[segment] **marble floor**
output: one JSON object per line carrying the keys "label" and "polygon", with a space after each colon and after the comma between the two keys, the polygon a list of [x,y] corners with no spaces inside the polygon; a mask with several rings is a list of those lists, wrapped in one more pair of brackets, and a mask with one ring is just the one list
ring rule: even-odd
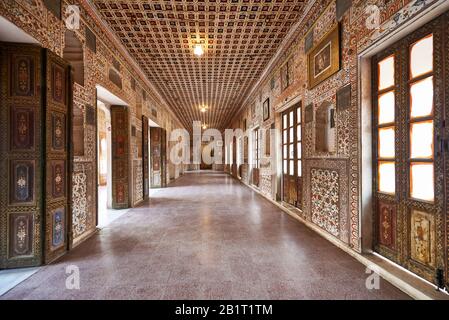
{"label": "marble floor", "polygon": [[409,299],[406,295],[385,281],[381,280],[379,289],[368,290],[365,285],[367,276],[365,267],[353,258],[291,217],[250,189],[222,173],[204,172],[187,173],[168,187],[152,194],[151,200],[138,208],[131,209],[56,263],[41,268],[36,273],[4,295],[0,299]]}

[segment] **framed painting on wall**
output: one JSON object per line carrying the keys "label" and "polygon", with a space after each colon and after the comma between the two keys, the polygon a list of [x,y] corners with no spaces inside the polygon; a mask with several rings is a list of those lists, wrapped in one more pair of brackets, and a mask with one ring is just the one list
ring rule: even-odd
{"label": "framed painting on wall", "polygon": [[338,23],[310,52],[308,55],[308,70],[309,90],[340,70],[340,29]]}
{"label": "framed painting on wall", "polygon": [[263,105],[263,121],[265,121],[269,119],[270,117],[270,101],[268,97],[264,102]]}

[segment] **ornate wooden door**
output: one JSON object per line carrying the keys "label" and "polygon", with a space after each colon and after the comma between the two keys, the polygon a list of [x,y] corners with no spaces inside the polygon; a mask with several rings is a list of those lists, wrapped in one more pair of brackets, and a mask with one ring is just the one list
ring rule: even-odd
{"label": "ornate wooden door", "polygon": [[128,108],[124,106],[111,106],[111,115],[112,157],[112,207],[115,209],[123,209],[129,207],[129,130],[130,132],[129,123],[129,117]]}
{"label": "ornate wooden door", "polygon": [[151,164],[151,188],[161,188],[166,186],[166,170],[165,166],[166,152],[166,145],[165,147],[166,139],[166,132],[164,129],[157,127],[150,127],[150,136],[151,144],[150,142],[151,150],[150,158]]}
{"label": "ornate wooden door", "polygon": [[46,166],[45,170],[46,182],[44,187],[45,191],[45,228],[46,232],[45,237],[45,263],[49,263],[62,255],[67,251],[68,243],[68,218],[71,211],[69,204],[70,194],[70,182],[68,169],[71,161],[69,149],[69,121],[71,114],[71,99],[69,99],[73,84],[71,80],[71,70],[69,64],[55,54],[47,50],[43,50],[46,58],[45,103],[45,122],[43,122],[46,133],[45,160]]}
{"label": "ornate wooden door", "polygon": [[237,177],[237,142],[237,138],[235,137],[233,137],[232,150],[232,175],[235,177]]}
{"label": "ornate wooden door", "polygon": [[166,187],[167,185],[167,135],[166,130],[161,128],[161,183],[162,187]]}
{"label": "ornate wooden door", "polygon": [[259,187],[260,181],[260,155],[261,151],[260,150],[260,132],[261,132],[259,128],[256,128],[252,133],[253,156],[252,180],[252,184],[256,186],[257,187]]}
{"label": "ornate wooden door", "polygon": [[149,197],[149,124],[148,119],[146,116],[142,116],[142,141],[143,147],[142,145],[143,177],[143,182],[144,200],[148,199]]}
{"label": "ornate wooden door", "polygon": [[43,204],[43,178],[42,174],[44,133],[41,124],[44,118],[42,109],[41,74],[41,48],[27,45],[17,45],[2,43],[0,47],[0,75],[1,79],[0,116],[0,179],[0,245],[0,269],[9,268],[35,266],[42,263],[42,257],[43,247],[41,230],[44,219]]}
{"label": "ornate wooden door", "polygon": [[69,65],[53,53],[36,46],[9,44],[1,44],[0,71],[1,78],[0,125],[0,174],[5,178],[0,180],[0,188],[5,191],[0,193],[0,268],[28,267],[50,262],[65,253],[68,247],[68,225],[70,209],[70,180],[68,172],[70,160],[70,151],[68,147],[69,117],[71,110],[71,71]]}
{"label": "ornate wooden door", "polygon": [[443,274],[447,264],[445,256],[446,241],[445,236],[445,206],[447,206],[447,197],[444,193],[445,178],[444,157],[448,155],[444,137],[445,123],[445,105],[444,98],[447,93],[449,74],[445,74],[444,66],[448,51],[442,46],[448,34],[447,13],[413,33],[378,55],[373,60],[373,129],[374,143],[373,153],[375,178],[373,187],[375,192],[374,210],[375,250],[381,254],[430,281],[436,283],[436,274]]}
{"label": "ornate wooden door", "polygon": [[248,136],[244,136],[243,141],[243,164],[246,165],[248,164],[249,145],[249,141]]}
{"label": "ornate wooden door", "polygon": [[301,103],[300,103],[282,113],[282,146],[283,168],[283,200],[288,203],[301,209],[302,201],[302,136]]}

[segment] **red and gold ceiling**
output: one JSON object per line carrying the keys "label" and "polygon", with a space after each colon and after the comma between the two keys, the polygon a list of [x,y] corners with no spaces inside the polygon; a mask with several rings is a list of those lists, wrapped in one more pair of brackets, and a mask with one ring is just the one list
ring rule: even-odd
{"label": "red and gold ceiling", "polygon": [[[277,50],[282,41],[299,17],[304,7],[306,0],[137,0],[92,0],[100,15],[120,40],[186,127],[190,129],[194,120],[201,121],[211,127],[222,129],[238,109],[254,84]],[[192,53],[194,44],[202,44],[206,53],[199,58]],[[201,105],[206,105],[209,110],[203,114],[200,110]]]}

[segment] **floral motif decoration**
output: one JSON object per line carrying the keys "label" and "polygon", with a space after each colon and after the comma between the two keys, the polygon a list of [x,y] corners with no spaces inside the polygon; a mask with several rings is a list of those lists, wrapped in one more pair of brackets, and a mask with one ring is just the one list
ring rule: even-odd
{"label": "floral motif decoration", "polygon": [[339,175],[336,171],[320,169],[311,169],[311,183],[312,193],[311,198],[312,218],[312,222],[316,224],[328,232],[337,237],[339,236]]}
{"label": "floral motif decoration", "polygon": [[53,228],[52,245],[53,249],[55,249],[63,245],[64,243],[64,216],[65,212],[64,208],[56,209],[53,213]]}
{"label": "floral motif decoration", "polygon": [[76,238],[83,234],[87,229],[88,225],[87,216],[89,214],[88,210],[87,193],[87,176],[84,172],[80,172],[73,175],[73,197],[74,201],[72,202],[73,218],[73,228],[74,238]]}

